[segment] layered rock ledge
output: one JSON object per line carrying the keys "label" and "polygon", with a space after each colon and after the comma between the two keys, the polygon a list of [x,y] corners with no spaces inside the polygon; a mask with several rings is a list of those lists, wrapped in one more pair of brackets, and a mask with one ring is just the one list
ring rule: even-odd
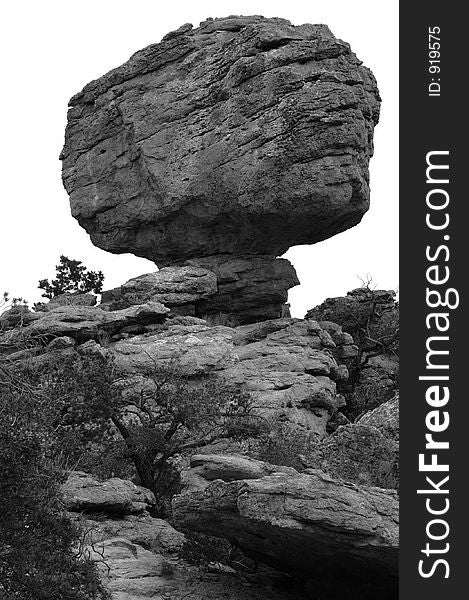
{"label": "layered rock ledge", "polygon": [[333,573],[365,579],[396,576],[398,567],[398,501],[395,492],[373,487],[358,486],[335,479],[315,469],[300,473],[290,468],[273,466],[241,456],[197,455],[191,459],[191,468],[184,474],[185,490],[173,499],[174,518],[178,525],[216,536],[226,536],[249,556],[281,570],[301,573],[307,577]]}
{"label": "layered rock ledge", "polygon": [[103,292],[102,299],[103,305],[111,310],[122,309],[146,302],[160,302],[171,309],[172,313],[200,317],[215,317],[234,324],[243,324],[290,316],[287,303],[288,289],[299,284],[294,267],[285,259],[279,259],[268,256],[251,256],[235,257],[224,255],[189,260],[184,266],[166,267],[157,272],[145,274],[130,280],[120,287]]}

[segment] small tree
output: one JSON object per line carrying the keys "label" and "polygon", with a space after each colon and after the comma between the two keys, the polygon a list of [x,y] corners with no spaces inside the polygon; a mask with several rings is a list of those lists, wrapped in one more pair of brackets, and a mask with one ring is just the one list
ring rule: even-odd
{"label": "small tree", "polygon": [[160,367],[154,369],[149,375],[152,385],[150,390],[135,390],[129,395],[119,389],[113,396],[107,396],[110,400],[108,406],[110,419],[116,428],[125,444],[127,456],[132,460],[142,485],[154,492],[157,499],[161,499],[160,510],[165,511],[163,499],[166,491],[166,479],[171,471],[171,460],[177,455],[190,453],[226,438],[239,440],[258,435],[262,425],[260,419],[252,414],[250,395],[220,380],[208,376],[197,382],[190,382],[173,367]]}
{"label": "small tree", "polygon": [[[43,408],[34,412],[35,426],[40,431],[50,455],[60,457],[61,463],[71,468],[79,468],[109,477],[117,470],[119,475],[129,475],[133,466],[142,485],[153,491],[160,502],[161,513],[166,510],[165,499],[172,489],[172,461],[177,455],[191,452],[225,438],[242,439],[256,435],[262,424],[260,419],[251,414],[250,396],[233,386],[208,376],[193,382],[182,376],[176,368],[156,365],[148,375],[147,381],[151,384],[144,389],[130,388],[125,377],[120,379],[112,361],[99,355],[83,356],[73,354],[26,366],[20,366],[16,373],[10,369],[10,379],[26,385],[29,396]],[[28,406],[24,398],[21,405]]]}
{"label": "small tree", "polygon": [[87,293],[92,292],[98,294],[102,291],[104,276],[101,271],[88,271],[81,261],[71,259],[61,254],[59,263],[56,267],[56,277],[50,283],[48,279],[43,279],[39,281],[38,287],[44,291],[42,296],[49,299],[65,293]]}

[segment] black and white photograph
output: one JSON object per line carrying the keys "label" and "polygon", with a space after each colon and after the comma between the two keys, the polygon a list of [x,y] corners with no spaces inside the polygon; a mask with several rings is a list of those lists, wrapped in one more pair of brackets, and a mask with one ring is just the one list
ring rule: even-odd
{"label": "black and white photograph", "polygon": [[[0,600],[408,600],[450,579],[453,523],[446,484],[450,426],[448,325],[463,298],[449,274],[453,222],[463,222],[450,208],[451,154],[439,139],[415,155],[425,111],[417,109],[419,76],[406,71],[411,86],[404,92],[399,72],[403,63],[426,79],[421,102],[445,103],[444,43],[451,35],[436,18],[418,21],[419,52],[400,48],[399,1],[335,0],[325,2],[244,0],[159,3],[154,0],[83,0],[79,3],[28,0],[3,4],[1,11],[2,88],[0,322]],[[400,354],[400,302],[403,306],[406,350]],[[403,513],[406,549],[400,552],[399,519]],[[415,520],[406,508],[407,496],[421,514]],[[409,384],[400,389],[400,357]],[[414,174],[421,198],[410,195]],[[419,242],[419,228],[434,241]],[[411,541],[411,525],[422,532]],[[404,175],[410,194],[402,194]],[[402,46],[412,21],[402,31]]]}

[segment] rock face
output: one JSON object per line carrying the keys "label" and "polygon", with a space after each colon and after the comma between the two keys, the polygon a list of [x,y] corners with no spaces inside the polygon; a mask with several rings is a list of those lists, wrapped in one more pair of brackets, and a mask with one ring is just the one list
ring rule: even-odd
{"label": "rock face", "polygon": [[[315,469],[301,474],[292,469],[279,469],[240,456],[237,474],[233,464],[234,457],[197,455],[192,458],[191,468],[185,475],[185,490],[173,500],[174,519],[178,525],[216,536],[225,535],[251,557],[281,569],[310,576],[320,573],[340,573],[367,580],[374,576],[395,577],[398,569],[398,503],[395,492],[378,488],[357,486],[336,480]],[[255,463],[252,467],[246,467],[246,461]],[[258,476],[263,470],[271,473]]]}
{"label": "rock face", "polygon": [[216,274],[218,286],[217,294],[200,303],[198,316],[206,316],[222,314],[230,316],[240,324],[257,322],[286,316],[290,316],[287,305],[288,289],[299,284],[295,269],[287,259],[277,259],[270,256],[232,257],[228,255],[192,259],[189,264],[197,264],[211,270]]}
{"label": "rock face", "polygon": [[189,258],[219,254],[281,254],[293,245],[317,242],[357,224],[369,206],[368,162],[372,152],[373,128],[378,119],[379,97],[374,77],[351,52],[349,45],[335,38],[325,25],[292,26],[287,20],[256,17],[233,17],[205,21],[197,30],[185,27],[133,55],[128,62],[89,84],[71,99],[63,158],[63,181],[70,196],[72,212],[97,246],[113,252],[129,252],[155,261],[160,267]]}
{"label": "rock face", "polygon": [[385,436],[399,443],[399,393],[397,393],[394,398],[382,404],[373,410],[366,413],[358,420],[359,424],[365,425],[376,428]]}
{"label": "rock face", "polygon": [[351,335],[358,349],[358,354],[350,356],[340,350],[334,354],[336,359],[347,366],[351,375],[350,380],[341,390],[345,395],[351,408],[349,416],[356,418],[380,404],[394,397],[398,388],[399,372],[399,305],[395,298],[395,292],[384,290],[372,290],[368,286],[348,292],[344,297],[329,298],[320,305],[308,311],[305,318],[318,320],[322,328],[327,330],[334,339],[333,329],[340,325],[340,331]]}
{"label": "rock face", "polygon": [[102,292],[102,303],[108,306],[111,311],[149,302],[159,302],[172,309],[183,314],[196,314],[196,308],[203,299],[212,296],[217,293],[217,276],[212,272],[203,268],[187,266],[183,267],[166,267],[157,272],[147,274],[134,278],[117,288]]}
{"label": "rock face", "polygon": [[[109,349],[113,355],[117,366],[130,375],[140,374],[144,376],[153,369],[155,364],[177,364],[184,374],[193,377],[204,374],[213,373],[250,392],[256,412],[266,417],[287,421],[321,438],[325,435],[327,422],[343,403],[343,399],[336,389],[336,383],[348,377],[347,369],[336,362],[333,353],[338,347],[327,332],[320,327],[317,322],[292,319],[276,319],[238,327],[212,326],[201,320],[186,324],[173,324],[171,320],[157,331],[112,343]],[[343,338],[342,344],[350,340]]]}

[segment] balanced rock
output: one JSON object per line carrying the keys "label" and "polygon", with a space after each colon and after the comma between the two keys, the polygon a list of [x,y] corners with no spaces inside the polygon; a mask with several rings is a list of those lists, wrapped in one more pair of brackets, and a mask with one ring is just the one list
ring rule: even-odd
{"label": "balanced rock", "polygon": [[374,76],[351,51],[348,44],[334,37],[326,25],[293,26],[284,19],[256,17],[209,19],[196,29],[186,26],[133,55],[127,62],[92,82],[71,99],[65,143],[62,153],[64,184],[70,196],[72,214],[88,232],[96,246],[115,253],[129,252],[153,260],[160,266],[179,264],[188,259],[224,254],[278,256],[294,245],[318,242],[358,224],[369,205],[368,164],[373,151],[373,129],[378,120],[380,100]]}
{"label": "balanced rock", "polygon": [[[335,479],[318,470],[301,473],[275,466],[263,467],[259,461],[253,461],[253,469],[247,469],[243,463],[252,459],[240,457],[239,474],[271,471],[263,476],[234,479],[233,457],[199,455],[192,458],[190,469],[184,473],[184,490],[173,499],[173,514],[176,525],[212,535],[227,537],[250,557],[280,569],[313,577],[323,573],[364,579],[368,581],[373,577],[395,577],[398,569],[398,501],[395,492],[374,487],[361,487]],[[216,477],[211,474],[210,465],[215,465]],[[223,471],[222,462],[226,461],[226,477]]]}

